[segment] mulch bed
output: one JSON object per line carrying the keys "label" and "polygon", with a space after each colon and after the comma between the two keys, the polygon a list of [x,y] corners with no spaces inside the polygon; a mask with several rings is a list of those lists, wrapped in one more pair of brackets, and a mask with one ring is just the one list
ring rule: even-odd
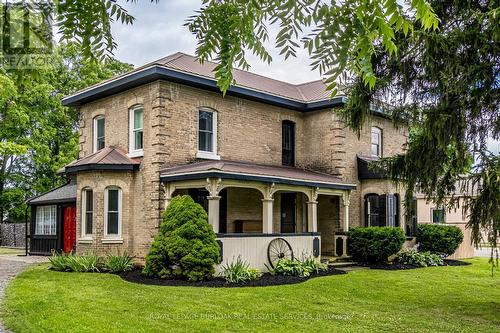
{"label": "mulch bed", "polygon": [[258,287],[284,285],[301,283],[315,277],[346,274],[346,272],[333,268],[329,268],[328,270],[306,277],[289,276],[273,275],[266,273],[259,279],[243,283],[228,283],[222,278],[218,277],[211,280],[198,282],[190,282],[183,280],[163,279],[147,277],[141,274],[141,270],[135,270],[118,274],[123,279],[130,282],[150,285],[169,286],[211,287],[215,288],[254,287]]}
{"label": "mulch bed", "polygon": [[[359,266],[367,267],[371,269],[390,270],[404,270],[422,268],[417,266],[401,264],[399,263],[378,263],[376,264],[359,264]],[[471,265],[471,263],[466,262],[458,260],[446,259],[444,259],[445,265],[446,266],[464,266]]]}

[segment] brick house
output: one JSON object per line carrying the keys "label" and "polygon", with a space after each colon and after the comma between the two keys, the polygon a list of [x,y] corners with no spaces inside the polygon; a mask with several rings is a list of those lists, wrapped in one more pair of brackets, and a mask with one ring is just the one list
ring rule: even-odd
{"label": "brick house", "polygon": [[[176,53],[117,77],[80,91],[64,99],[63,104],[79,109],[79,159],[65,167],[64,172],[75,183],[74,217],[76,240],[60,239],[60,244],[73,241],[76,252],[82,253],[90,250],[102,254],[112,251],[126,252],[138,258],[144,258],[159,227],[161,214],[173,196],[187,193],[205,207],[223,253],[223,261],[229,261],[239,255],[250,262],[252,267],[262,268],[268,261],[269,244],[275,239],[290,247],[296,257],[303,255],[345,255],[345,232],[351,227],[375,225],[401,227],[411,233],[413,225],[405,225],[405,214],[400,201],[404,193],[388,181],[366,168],[369,160],[400,153],[408,135],[405,128],[396,129],[383,114],[374,111],[369,123],[364,126],[359,137],[346,127],[335,111],[345,105],[345,96],[330,97],[322,80],[295,85],[239,70],[234,71],[235,83],[224,98],[218,90],[212,71],[216,64],[209,62],[202,65],[189,55]],[[56,223],[59,234],[64,235],[64,212],[52,218],[34,207],[32,227]]]}

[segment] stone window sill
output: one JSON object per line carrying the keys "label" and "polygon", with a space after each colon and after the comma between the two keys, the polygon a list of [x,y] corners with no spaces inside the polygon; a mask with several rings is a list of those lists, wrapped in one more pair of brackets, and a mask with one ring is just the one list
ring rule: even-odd
{"label": "stone window sill", "polygon": [[83,244],[91,244],[93,242],[92,238],[80,238],[79,240],[78,238],[78,243]]}
{"label": "stone window sill", "polygon": [[196,155],[196,157],[202,159],[219,160],[221,159],[220,156],[214,153],[201,151],[198,151]]}
{"label": "stone window sill", "polygon": [[123,243],[123,239],[121,238],[104,238],[103,240],[102,238],[102,243],[105,244],[121,244]]}

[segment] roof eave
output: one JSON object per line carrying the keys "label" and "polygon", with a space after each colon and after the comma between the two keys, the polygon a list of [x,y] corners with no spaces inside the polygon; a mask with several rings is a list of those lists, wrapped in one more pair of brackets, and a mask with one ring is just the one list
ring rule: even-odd
{"label": "roof eave", "polygon": [[102,171],[137,171],[139,168],[139,164],[99,164],[95,163],[93,164],[89,164],[73,166],[67,166],[65,171],[68,173],[74,173],[84,171],[93,171],[97,170]]}
{"label": "roof eave", "polygon": [[[105,97],[148,83],[158,80],[164,80],[187,85],[215,92],[221,92],[215,80],[208,78],[170,69],[159,65],[154,65],[118,78],[106,83],[69,96],[62,100],[63,105],[76,107],[89,102]],[[239,86],[232,86],[228,89],[227,94],[290,109],[303,112],[312,111],[338,106],[345,105],[345,97],[341,96],[330,99],[311,102],[300,101],[283,97]]]}
{"label": "roof eave", "polygon": [[311,181],[307,180],[285,178],[276,176],[258,175],[254,175],[237,173],[225,172],[213,170],[209,170],[202,172],[198,172],[167,175],[160,175],[160,180],[163,182],[200,179],[211,178],[231,179],[235,180],[258,181],[268,183],[273,183],[290,185],[305,186],[324,188],[344,190],[352,190],[356,189],[356,185],[352,184],[347,184],[328,182]]}

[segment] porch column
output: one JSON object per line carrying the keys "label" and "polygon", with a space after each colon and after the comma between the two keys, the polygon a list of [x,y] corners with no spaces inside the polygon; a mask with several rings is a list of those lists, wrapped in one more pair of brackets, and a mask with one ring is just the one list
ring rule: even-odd
{"label": "porch column", "polygon": [[348,191],[349,192],[344,192],[342,199],[344,208],[344,215],[343,228],[343,232],[348,232],[349,230],[349,212],[350,196],[350,192]]}
{"label": "porch column", "polygon": [[263,215],[263,228],[262,232],[266,234],[272,233],[273,231],[273,205],[274,199],[262,199]]}
{"label": "porch column", "polygon": [[308,219],[307,224],[308,228],[308,232],[317,232],[317,201],[308,201],[307,203],[307,207]]}
{"label": "porch column", "polygon": [[214,232],[217,233],[219,232],[219,212],[220,196],[207,196],[208,202],[208,220],[209,224],[213,227]]}
{"label": "porch column", "polygon": [[170,183],[165,183],[163,184],[165,197],[164,205],[164,209],[166,210],[170,203],[172,199],[172,194],[174,190]]}

